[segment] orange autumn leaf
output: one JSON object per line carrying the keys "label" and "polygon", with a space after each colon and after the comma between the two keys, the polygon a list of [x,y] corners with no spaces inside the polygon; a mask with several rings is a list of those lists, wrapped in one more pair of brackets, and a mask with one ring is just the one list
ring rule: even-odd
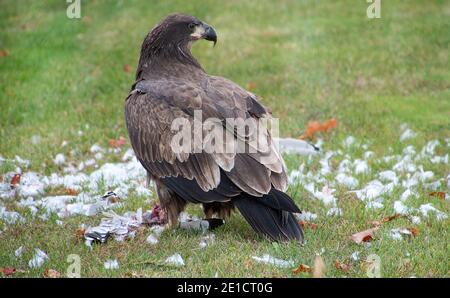
{"label": "orange autumn leaf", "polygon": [[432,192],[428,195],[438,197],[440,199],[445,200],[446,196],[446,193],[441,191],[436,191]]}
{"label": "orange autumn leaf", "polygon": [[371,224],[373,227],[377,227],[383,224],[384,223],[386,223],[398,218],[402,215],[397,213],[391,216],[385,217],[379,221],[372,221]]}
{"label": "orange autumn leaf", "polygon": [[411,231],[412,236],[416,237],[417,236],[420,234],[420,230],[414,227],[407,228],[407,229],[410,233]]}
{"label": "orange autumn leaf", "polygon": [[61,274],[57,271],[53,269],[48,269],[48,268],[44,271],[43,276],[46,278],[60,278],[61,276]]}
{"label": "orange autumn leaf", "polygon": [[123,136],[119,137],[116,141],[115,139],[110,139],[108,142],[110,146],[110,147],[117,148],[121,147],[126,144],[126,140]]}
{"label": "orange autumn leaf", "polygon": [[300,139],[306,139],[304,138],[312,139],[317,132],[328,132],[332,129],[334,129],[337,125],[337,120],[335,119],[330,119],[322,123],[318,121],[313,121],[309,122],[307,126],[304,134],[300,136]]}
{"label": "orange autumn leaf", "polygon": [[248,82],[246,86],[246,89],[250,91],[254,90],[256,88],[256,84],[253,82]]}
{"label": "orange autumn leaf", "polygon": [[64,188],[64,194],[72,196],[74,196],[78,195],[78,191],[75,190],[70,188],[66,188],[65,190]]}
{"label": "orange autumn leaf", "polygon": [[11,267],[6,267],[4,268],[0,268],[0,272],[5,276],[9,276],[15,273],[16,271],[16,269]]}
{"label": "orange autumn leaf", "polygon": [[0,50],[0,57],[5,57],[9,55],[9,52],[6,50]]}
{"label": "orange autumn leaf", "polygon": [[10,182],[11,187],[15,187],[16,185],[20,183],[21,175],[22,174],[15,174],[12,178]]}
{"label": "orange autumn leaf", "polygon": [[292,270],[293,274],[299,274],[303,272],[311,272],[311,268],[307,265],[303,264],[300,264],[296,269]]}
{"label": "orange autumn leaf", "polygon": [[76,236],[77,240],[81,240],[84,239],[85,231],[87,231],[83,228],[78,228],[75,232],[75,238]]}
{"label": "orange autumn leaf", "polygon": [[349,265],[342,263],[338,260],[337,259],[334,263],[336,269],[337,269],[344,272],[348,272],[350,269],[350,265]]}
{"label": "orange autumn leaf", "polygon": [[127,73],[131,72],[131,67],[127,64],[125,64],[123,68],[124,72],[128,72]]}
{"label": "orange autumn leaf", "polygon": [[373,232],[379,229],[377,228],[379,227],[375,227],[373,228],[356,233],[351,236],[351,238],[355,243],[359,244],[363,242],[368,242],[372,240],[373,240]]}
{"label": "orange autumn leaf", "polygon": [[312,230],[316,230],[318,226],[317,224],[309,222],[303,220],[299,220],[301,221],[298,221],[299,225],[303,228],[311,228]]}

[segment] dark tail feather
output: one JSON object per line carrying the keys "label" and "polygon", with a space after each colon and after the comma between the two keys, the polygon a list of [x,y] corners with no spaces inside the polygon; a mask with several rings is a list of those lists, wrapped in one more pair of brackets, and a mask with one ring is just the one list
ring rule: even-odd
{"label": "dark tail feather", "polygon": [[296,240],[303,243],[303,233],[295,217],[292,212],[301,212],[289,196],[277,190],[272,189],[269,194],[262,197],[255,197],[245,194],[242,195],[233,199],[233,202],[243,216],[249,223],[255,231],[264,235],[275,241],[283,241]]}

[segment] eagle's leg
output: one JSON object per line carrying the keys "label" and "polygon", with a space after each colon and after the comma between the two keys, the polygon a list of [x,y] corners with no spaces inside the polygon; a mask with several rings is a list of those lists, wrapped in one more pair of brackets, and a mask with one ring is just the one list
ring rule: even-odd
{"label": "eagle's leg", "polygon": [[155,178],[155,183],[158,196],[160,203],[161,208],[164,212],[166,219],[171,227],[177,226],[179,214],[183,211],[186,205],[186,201],[181,198],[168,188],[159,180]]}
{"label": "eagle's leg", "polygon": [[207,219],[214,218],[212,217],[216,216],[221,219],[225,219],[231,215],[231,211],[234,210],[234,206],[232,202],[230,201],[228,202],[220,202],[204,203],[203,206],[203,210]]}

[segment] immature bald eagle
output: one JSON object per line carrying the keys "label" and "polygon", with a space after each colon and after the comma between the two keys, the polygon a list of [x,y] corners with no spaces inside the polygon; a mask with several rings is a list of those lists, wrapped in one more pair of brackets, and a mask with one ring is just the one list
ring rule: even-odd
{"label": "immature bald eagle", "polygon": [[[169,16],[151,30],[143,42],[136,74],[136,79],[126,100],[125,112],[126,122],[132,146],[139,161],[147,171],[149,179],[154,180],[162,209],[166,211],[169,222],[174,224],[187,203],[201,203],[207,218],[216,215],[223,219],[236,207],[256,232],[260,233],[275,241],[303,240],[303,233],[293,214],[300,211],[293,201],[285,192],[287,188],[287,179],[285,167],[282,158],[273,145],[268,130],[264,135],[269,143],[269,150],[260,150],[241,153],[194,151],[186,153],[175,152],[170,144],[176,132],[171,127],[174,120],[182,118],[192,123],[195,111],[202,111],[202,120],[212,116],[222,121],[228,118],[258,119],[271,117],[266,108],[260,104],[256,96],[231,81],[221,77],[208,75],[191,53],[190,49],[193,42],[202,38],[217,43],[216,33],[212,27],[191,16],[176,14]],[[231,136],[247,144],[248,140],[236,131],[227,129]]]}

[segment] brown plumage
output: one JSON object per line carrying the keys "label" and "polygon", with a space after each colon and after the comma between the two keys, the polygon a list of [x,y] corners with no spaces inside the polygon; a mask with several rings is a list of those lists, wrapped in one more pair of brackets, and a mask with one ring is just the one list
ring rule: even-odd
{"label": "brown plumage", "polygon": [[[271,117],[270,113],[258,100],[256,96],[231,81],[221,77],[208,75],[190,52],[190,47],[195,40],[204,39],[216,42],[216,33],[211,27],[191,16],[177,14],[169,16],[151,30],[143,42],[135,81],[126,100],[125,113],[127,126],[132,146],[138,159],[147,171],[150,179],[155,182],[161,205],[168,215],[169,222],[175,223],[179,214],[188,202],[203,204],[206,216],[210,217],[216,214],[220,217],[225,217],[236,207],[255,230],[274,240],[303,240],[303,234],[292,213],[300,211],[290,197],[284,193],[287,188],[287,178],[284,163],[281,156],[273,146],[269,132],[265,131],[262,137],[271,144],[269,150],[257,150],[251,153],[209,153],[202,150],[197,152],[175,153],[170,145],[172,139],[177,132],[171,130],[172,120],[182,117],[192,124],[194,120],[194,111],[201,110],[203,118],[215,117],[221,121],[227,118],[257,118]],[[243,134],[226,128],[225,133],[248,147],[249,142]]]}

